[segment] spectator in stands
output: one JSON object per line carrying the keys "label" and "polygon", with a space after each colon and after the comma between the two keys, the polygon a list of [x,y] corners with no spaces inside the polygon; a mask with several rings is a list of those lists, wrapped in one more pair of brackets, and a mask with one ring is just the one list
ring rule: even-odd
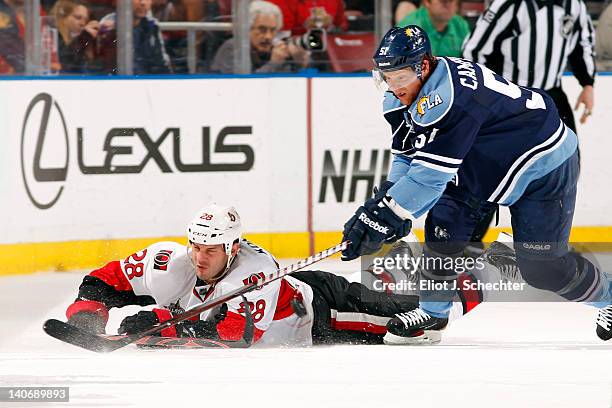
{"label": "spectator in stands", "polygon": [[458,8],[458,0],[423,0],[421,7],[401,20],[398,26],[403,27],[412,24],[422,27],[427,33],[431,42],[432,47],[432,51],[435,56],[441,56],[460,57],[462,54],[462,45],[464,41],[470,34],[470,30],[467,21],[457,14]]}
{"label": "spectator in stands", "polygon": [[[305,34],[308,30],[315,29],[321,29],[327,32],[343,32],[347,30],[348,26],[348,22],[345,12],[344,0],[270,0],[281,8],[284,18],[283,30],[291,31],[292,35],[297,36]],[[312,50],[311,57],[310,67],[323,71],[332,71],[332,68],[327,51],[323,50]]]}
{"label": "spectator in stands", "polygon": [[89,11],[83,0],[58,0],[51,10],[51,14],[55,19],[56,26],[58,31],[58,50],[62,73],[91,73],[97,71],[93,65],[96,55],[96,39],[99,28],[99,23],[94,20],[89,21]]}
{"label": "spectator in stands", "polygon": [[0,0],[0,74],[22,74],[25,70],[25,52],[23,39],[25,30],[24,26],[23,9],[23,0]]}
{"label": "spectator in stands", "polygon": [[398,1],[396,0],[394,6],[394,23],[399,26],[399,23],[407,16],[412,13],[416,11],[418,6],[418,1],[410,1],[404,0]]}
{"label": "spectator in stands", "polygon": [[347,31],[348,23],[345,13],[344,0],[269,0],[280,8],[283,14],[283,30],[289,30],[295,35],[304,34],[308,29],[315,28],[322,28],[328,31]]}
{"label": "spectator in stands", "polygon": [[[258,73],[283,72],[289,72],[308,66],[309,53],[291,40],[281,40],[276,37],[279,29],[282,25],[283,19],[281,9],[271,2],[259,0],[253,0],[249,6],[250,42],[252,71]],[[211,71],[225,73],[233,73],[233,63],[235,44],[234,39],[229,39],[219,48],[211,66]]]}
{"label": "spectator in stands", "polygon": [[[166,74],[172,72],[157,20],[150,16],[152,4],[152,0],[132,0],[133,6],[133,53],[134,57],[133,66],[133,74]],[[115,23],[116,17],[115,13],[111,13],[101,19],[99,37],[98,52],[104,73],[117,73],[116,56],[116,32]]]}
{"label": "spectator in stands", "polygon": [[596,42],[595,40],[596,54],[601,62],[602,68],[608,70],[612,69],[612,2],[610,2],[599,17],[596,32]]}
{"label": "spectator in stands", "polygon": [[[24,6],[25,0],[0,0],[0,74],[21,74],[25,72],[25,46],[24,42],[25,32],[25,13]],[[53,46],[52,41],[41,41],[41,50],[50,57],[48,61],[42,61],[45,68],[52,72],[59,70],[59,64],[57,58],[57,51]],[[39,10],[41,18],[47,15],[42,5]]]}

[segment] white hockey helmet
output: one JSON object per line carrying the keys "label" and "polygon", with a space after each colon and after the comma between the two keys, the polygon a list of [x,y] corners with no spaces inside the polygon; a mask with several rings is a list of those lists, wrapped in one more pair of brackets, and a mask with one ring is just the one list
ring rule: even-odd
{"label": "white hockey helmet", "polygon": [[212,245],[223,244],[226,253],[231,259],[232,246],[235,241],[240,242],[241,238],[242,228],[240,217],[234,208],[211,203],[198,211],[187,227],[187,235],[190,243],[206,245]]}

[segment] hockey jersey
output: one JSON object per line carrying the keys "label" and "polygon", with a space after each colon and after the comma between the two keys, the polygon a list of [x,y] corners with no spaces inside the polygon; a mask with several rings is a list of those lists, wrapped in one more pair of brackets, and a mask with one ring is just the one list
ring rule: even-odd
{"label": "hockey jersey", "polygon": [[473,197],[501,205],[510,206],[519,199],[530,182],[546,175],[567,160],[577,150],[577,137],[560,119],[552,98],[542,91],[517,86],[483,66],[460,58],[438,57],[438,63],[411,106],[404,106],[392,93],[387,92],[383,101],[383,115],[391,126],[393,138],[392,147],[394,158],[388,179],[396,184],[387,193],[416,219],[432,208],[450,182]]}
{"label": "hockey jersey", "polygon": [[[225,294],[249,283],[256,281],[277,270],[277,263],[269,253],[246,240],[242,240],[239,251],[226,274],[210,286],[197,278],[191,258],[190,248],[175,242],[158,242],[119,261],[111,262],[102,268],[93,271],[90,275],[113,287],[115,291],[123,294],[120,298],[133,300],[152,297],[154,303],[174,313],[180,313],[206,300]],[[250,308],[255,328],[254,339],[263,344],[311,345],[312,309],[312,289],[306,284],[290,277],[285,277],[246,294],[247,306],[240,297],[229,301],[226,317],[216,325],[219,337],[224,340],[239,340],[242,336],[246,320],[244,316],[246,306]],[[95,300],[97,304],[104,304],[106,308],[134,303],[129,301],[119,303],[106,301],[117,296],[113,293],[105,299],[90,299],[84,298],[80,300]],[[308,313],[302,317],[295,314],[291,304],[293,300],[301,301]],[[90,307],[78,301],[69,308],[66,317]],[[203,312],[200,318],[204,320],[214,317],[215,309]],[[136,296],[125,296],[129,292]],[[163,335],[171,335],[167,330]]]}
{"label": "hockey jersey", "polygon": [[[220,337],[227,340],[238,340],[242,335],[245,323],[244,315],[246,307],[250,308],[255,328],[255,338],[260,344],[273,345],[285,344],[298,345],[312,345],[311,332],[313,320],[312,302],[313,294],[312,289],[307,284],[291,277],[287,276],[246,294],[247,306],[240,297],[227,302],[228,310],[225,319],[216,326]],[[200,280],[193,291],[193,297],[187,308],[210,299],[216,298],[247,284],[261,280],[278,269],[278,265],[270,253],[246,240],[242,240],[240,251],[233,262],[228,273],[220,280],[209,286]],[[295,314],[291,304],[293,300],[300,301],[306,307],[307,313],[303,318]],[[215,309],[203,312],[200,319],[205,320],[212,318],[215,313]]]}

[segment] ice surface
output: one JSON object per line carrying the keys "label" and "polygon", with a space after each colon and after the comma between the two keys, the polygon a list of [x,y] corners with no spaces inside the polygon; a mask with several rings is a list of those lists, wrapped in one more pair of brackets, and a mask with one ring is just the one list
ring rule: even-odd
{"label": "ice surface", "polygon": [[[599,341],[594,334],[596,311],[586,306],[566,303],[510,304],[493,303],[485,304],[452,325],[439,346],[348,346],[231,350],[145,350],[129,347],[110,354],[99,355],[64,344],[46,335],[40,327],[46,318],[62,318],[66,307],[74,298],[83,274],[66,272],[0,277],[0,312],[3,334],[0,338],[0,386],[70,386],[70,403],[0,403],[0,406],[140,407],[189,406],[209,408],[218,407],[435,407],[439,406],[502,407],[612,407],[612,345]],[[325,260],[316,267],[345,274],[359,265]],[[114,313],[114,323],[121,313]]]}

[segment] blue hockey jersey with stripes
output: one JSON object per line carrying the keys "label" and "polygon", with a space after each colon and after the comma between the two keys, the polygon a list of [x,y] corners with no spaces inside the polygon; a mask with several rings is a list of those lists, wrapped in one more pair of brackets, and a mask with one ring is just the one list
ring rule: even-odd
{"label": "blue hockey jersey with stripes", "polygon": [[461,58],[439,57],[437,65],[411,106],[405,106],[390,92],[386,92],[383,104],[384,117],[391,125],[393,137],[392,151],[395,156],[387,179],[395,183],[388,193],[400,206],[417,218],[426,213],[439,199],[449,182],[478,199],[509,206],[519,199],[530,182],[546,175],[567,160],[577,150],[577,136],[561,122],[553,100],[542,91],[517,86],[483,66]]}

